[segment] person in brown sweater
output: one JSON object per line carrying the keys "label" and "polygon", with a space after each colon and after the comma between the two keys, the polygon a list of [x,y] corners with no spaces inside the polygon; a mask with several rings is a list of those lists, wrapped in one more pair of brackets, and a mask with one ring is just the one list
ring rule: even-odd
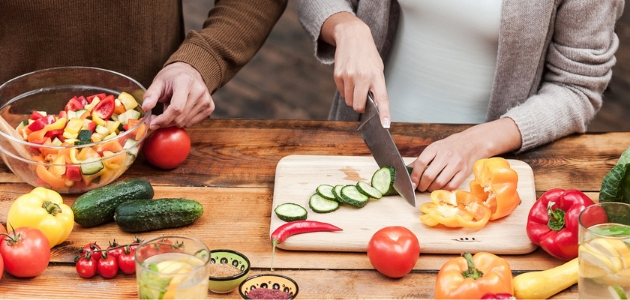
{"label": "person in brown sweater", "polygon": [[216,108],[210,95],[230,80],[255,54],[262,46],[275,24],[286,8],[287,0],[216,0],[205,21],[202,30],[185,34],[181,0],[119,0],[97,1],[69,0],[25,0],[21,1],[3,1],[0,5],[0,84],[20,75],[41,69],[65,66],[87,66],[108,69],[130,76],[147,88],[144,96],[143,109],[153,109],[159,101],[164,104],[163,114],[153,116],[149,123],[152,129],[174,125],[184,127],[190,126],[209,116]]}

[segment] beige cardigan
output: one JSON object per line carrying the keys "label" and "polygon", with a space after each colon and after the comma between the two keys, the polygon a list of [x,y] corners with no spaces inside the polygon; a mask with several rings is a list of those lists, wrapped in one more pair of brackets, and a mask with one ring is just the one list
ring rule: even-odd
{"label": "beige cardigan", "polygon": [[[611,69],[616,61],[614,56],[619,44],[614,28],[617,19],[621,16],[624,6],[624,0],[529,0],[503,0],[497,64],[486,120],[490,121],[507,116],[514,120],[522,135],[521,152],[571,134],[585,132],[588,124],[602,106],[602,95],[611,78]],[[386,58],[392,40],[395,35],[399,6],[396,0],[298,0],[298,16],[301,23],[315,44],[315,55],[323,63],[333,63],[335,48],[318,39],[323,22],[334,13],[345,11],[354,13],[369,26],[382,57]],[[353,111],[336,92],[329,118],[339,120],[360,120],[360,115]]]}

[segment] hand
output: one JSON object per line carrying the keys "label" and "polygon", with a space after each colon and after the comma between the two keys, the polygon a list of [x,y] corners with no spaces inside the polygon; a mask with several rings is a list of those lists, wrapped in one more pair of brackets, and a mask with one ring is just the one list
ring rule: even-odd
{"label": "hand", "polygon": [[161,102],[165,104],[165,109],[161,115],[152,115],[149,121],[149,128],[153,130],[162,127],[176,126],[181,127],[188,127],[208,117],[215,110],[215,105],[212,99],[203,79],[197,70],[188,64],[181,62],[177,62],[165,66],[156,76],[151,85],[144,94],[143,110],[147,111],[156,106],[157,102]]}
{"label": "hand", "polygon": [[432,143],[427,147],[411,165],[413,169],[411,176],[412,183],[422,192],[441,189],[452,190],[458,189],[463,182],[472,172],[473,165],[477,160],[520,149],[522,143],[520,132],[512,119],[503,118],[490,122],[476,125],[446,138]]}
{"label": "hand", "polygon": [[365,112],[368,90],[373,92],[375,102],[378,107],[382,125],[386,128],[390,128],[390,113],[384,75],[384,66],[373,39],[369,28],[364,22],[349,12],[340,12],[329,17],[322,26],[321,38],[325,41],[336,46],[334,70],[334,80],[338,90],[348,106],[360,113]]}

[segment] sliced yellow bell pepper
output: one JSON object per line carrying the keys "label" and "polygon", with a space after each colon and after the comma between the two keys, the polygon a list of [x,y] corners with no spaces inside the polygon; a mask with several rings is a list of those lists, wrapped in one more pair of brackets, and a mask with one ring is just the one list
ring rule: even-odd
{"label": "sliced yellow bell pepper", "polygon": [[484,204],[482,200],[470,192],[459,190],[451,191],[441,190],[437,190],[432,192],[430,196],[432,201],[424,203],[420,206],[420,210],[424,213],[420,218],[421,222],[429,226],[436,226],[439,224],[449,227],[462,227],[477,230],[483,228],[489,220],[491,215],[490,209]]}
{"label": "sliced yellow bell pepper", "polygon": [[52,190],[41,187],[37,187],[29,193],[21,196],[14,201],[9,209],[6,222],[15,228],[26,226],[34,227],[40,230],[47,238],[51,248],[63,242],[68,238],[74,226],[74,216],[70,207],[64,203],[60,194]]}

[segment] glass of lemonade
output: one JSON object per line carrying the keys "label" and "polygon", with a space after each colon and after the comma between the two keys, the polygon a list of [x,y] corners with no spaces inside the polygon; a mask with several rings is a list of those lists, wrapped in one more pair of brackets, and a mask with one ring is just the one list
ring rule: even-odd
{"label": "glass of lemonade", "polygon": [[138,288],[138,297],[142,299],[200,299],[207,298],[208,287],[210,252],[206,245],[196,239],[180,236],[163,236],[142,242],[135,251],[136,273]]}
{"label": "glass of lemonade", "polygon": [[630,294],[630,205],[618,202],[606,202],[592,205],[584,209],[579,216],[579,253],[578,257],[579,271],[578,283],[579,299],[601,299],[605,298],[616,299],[626,299]]}

